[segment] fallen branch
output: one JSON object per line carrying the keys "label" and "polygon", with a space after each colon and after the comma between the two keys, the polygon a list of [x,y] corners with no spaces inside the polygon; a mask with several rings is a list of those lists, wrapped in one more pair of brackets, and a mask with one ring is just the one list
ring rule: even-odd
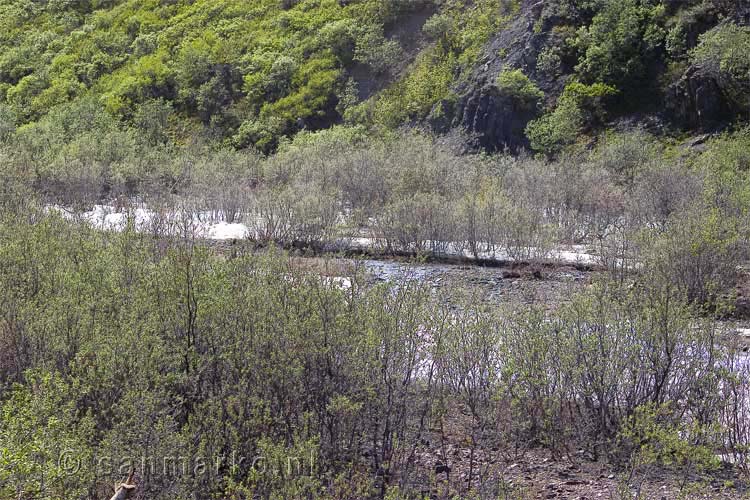
{"label": "fallen branch", "polygon": [[110,500],[124,500],[129,498],[135,492],[136,486],[133,480],[134,476],[134,469],[132,469],[128,477],[124,482],[119,485],[115,485],[115,493]]}

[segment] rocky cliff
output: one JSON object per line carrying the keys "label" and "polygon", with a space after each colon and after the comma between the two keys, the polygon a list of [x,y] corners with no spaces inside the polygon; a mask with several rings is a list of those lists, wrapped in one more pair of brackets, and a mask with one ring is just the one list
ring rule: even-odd
{"label": "rocky cliff", "polygon": [[[575,70],[581,54],[570,48],[571,34],[590,23],[595,12],[561,8],[567,2],[523,0],[517,18],[485,45],[476,65],[454,86],[458,98],[453,102],[443,102],[434,108],[429,120],[433,129],[442,131],[457,127],[468,134],[471,147],[489,150],[516,150],[529,146],[524,131],[529,122],[547,110],[553,109],[566,84],[579,76]],[[665,41],[655,51],[654,62],[650,62],[648,79],[659,78],[659,88],[649,89],[648,103],[626,95],[608,115],[610,119],[629,123],[657,121],[674,129],[699,132],[720,130],[730,123],[739,111],[722,89],[716,77],[698,65],[687,63],[682,71],[673,77],[667,76],[669,60],[666,41],[669,31],[680,25],[685,47],[682,60],[687,61],[691,49],[699,44],[701,35],[725,22],[746,27],[750,22],[750,2],[746,0],[717,2],[662,2],[664,9],[661,29]],[[533,110],[519,107],[512,97],[504,94],[494,82],[502,71],[520,69],[545,93],[545,105]],[[558,57],[552,71],[540,62],[551,47],[563,55]]]}

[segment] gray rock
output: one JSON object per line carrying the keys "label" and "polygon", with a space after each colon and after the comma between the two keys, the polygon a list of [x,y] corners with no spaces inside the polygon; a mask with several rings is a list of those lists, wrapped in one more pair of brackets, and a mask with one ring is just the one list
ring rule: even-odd
{"label": "gray rock", "polygon": [[711,130],[726,122],[728,117],[733,114],[733,110],[723,95],[721,90],[715,79],[695,66],[688,68],[679,81],[669,88],[667,95],[666,108],[671,119],[683,128],[698,130]]}
{"label": "gray rock", "polygon": [[525,109],[517,104],[513,98],[503,94],[494,86],[487,86],[482,88],[475,89],[464,96],[457,106],[457,118],[460,124],[470,133],[476,134],[479,144],[483,149],[494,150],[516,150],[527,145],[524,132],[528,122],[538,116],[538,110]]}
{"label": "gray rock", "polygon": [[[504,70],[520,69],[546,93],[549,102],[554,102],[564,86],[562,78],[550,78],[536,73],[536,59],[550,33],[533,29],[542,13],[544,2],[524,0],[518,15],[512,23],[497,34],[484,48],[478,64],[454,89],[459,99],[453,104],[440,103],[439,114],[433,110],[430,123],[434,130],[442,132],[451,127],[461,128],[473,142],[472,147],[493,151],[506,150],[516,151],[527,146],[525,131],[528,122],[540,115],[541,109],[530,109],[516,102],[512,97],[502,94],[495,84],[496,77]],[[436,120],[432,115],[438,115],[440,119]]]}

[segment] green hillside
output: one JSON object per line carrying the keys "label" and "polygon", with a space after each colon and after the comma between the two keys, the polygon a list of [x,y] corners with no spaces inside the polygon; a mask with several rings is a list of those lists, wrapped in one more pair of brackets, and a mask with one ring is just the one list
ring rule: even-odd
{"label": "green hillside", "polygon": [[[172,132],[177,140],[204,128],[237,146],[253,145],[268,150],[279,138],[305,128],[323,128],[339,121],[360,98],[354,72],[361,79],[395,81],[405,69],[402,62],[416,57],[416,46],[402,46],[394,33],[403,19],[440,10],[442,14],[430,24],[437,30],[456,32],[441,42],[445,47],[420,55],[413,77],[397,85],[415,112],[426,109],[447,93],[460,65],[470,65],[479,48],[499,26],[499,0],[482,0],[472,5],[456,0],[437,5],[428,0],[358,0],[160,1],[57,1],[43,2],[4,0],[0,5],[0,98],[19,125],[39,120],[54,107],[91,95],[112,116],[130,124],[173,112]],[[407,116],[383,109],[380,119],[392,123]],[[420,34],[420,23],[413,28]]]}
{"label": "green hillside", "polygon": [[[750,77],[746,54],[750,44],[750,30],[743,26],[742,10],[731,2],[695,0],[676,2],[649,0],[606,1],[557,0],[538,4],[500,0],[397,0],[123,1],[58,1],[4,0],[0,5],[0,105],[6,128],[39,121],[55,107],[89,98],[123,125],[146,128],[155,122],[178,144],[200,134],[237,148],[252,146],[267,152],[274,150],[280,138],[291,136],[303,129],[319,129],[343,122],[390,128],[427,119],[441,130],[461,125],[472,129],[456,111],[457,102],[465,111],[470,94],[496,88],[501,102],[510,102],[511,113],[526,115],[513,139],[551,154],[591,127],[600,128],[610,119],[640,111],[666,114],[678,128],[696,129],[706,125],[698,116],[703,111],[688,109],[699,99],[689,93],[710,80],[707,90],[720,94],[707,120],[725,125],[750,110]],[[531,77],[528,89],[542,88],[527,99],[495,79],[514,71],[521,77]],[[503,149],[506,137],[488,147]],[[538,117],[524,134],[525,122]],[[511,35],[527,44],[517,47]]]}

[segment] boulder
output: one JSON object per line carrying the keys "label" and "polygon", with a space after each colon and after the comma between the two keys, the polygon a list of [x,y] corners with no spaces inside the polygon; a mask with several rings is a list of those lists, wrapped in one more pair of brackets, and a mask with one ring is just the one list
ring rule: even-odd
{"label": "boulder", "polygon": [[725,98],[718,83],[713,76],[707,74],[697,67],[691,66],[685,72],[679,80],[668,88],[665,106],[671,120],[683,128],[695,130],[712,130],[724,123],[733,113],[732,108]]}
{"label": "boulder", "polygon": [[524,132],[528,122],[538,116],[539,110],[527,109],[519,105],[513,98],[503,94],[497,87],[488,85],[468,93],[457,105],[457,119],[467,132],[475,134],[476,139],[480,147],[487,150],[507,150],[515,151],[527,145],[527,140]]}

